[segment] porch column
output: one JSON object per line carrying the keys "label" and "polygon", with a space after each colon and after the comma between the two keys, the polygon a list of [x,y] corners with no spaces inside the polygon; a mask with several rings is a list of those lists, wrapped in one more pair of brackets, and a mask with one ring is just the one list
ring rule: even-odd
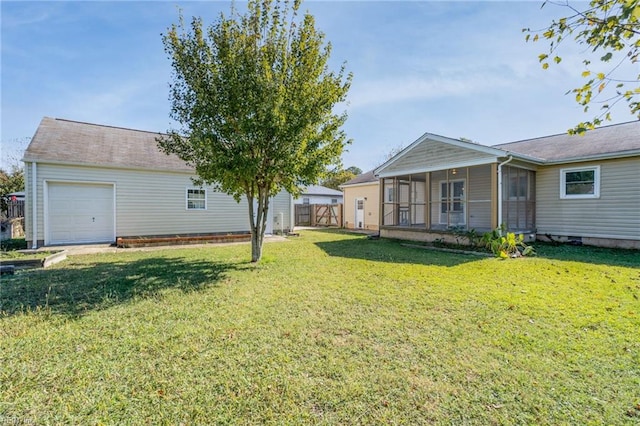
{"label": "porch column", "polygon": [[380,230],[384,223],[384,185],[385,179],[383,178],[378,179],[379,185],[379,223],[378,225]]}
{"label": "porch column", "polygon": [[425,177],[425,208],[424,217],[426,229],[429,230],[431,229],[431,172],[426,172]]}
{"label": "porch column", "polygon": [[470,177],[470,167],[466,167],[466,179],[464,185],[465,185],[464,192],[464,198],[463,203],[464,201],[465,222],[467,231],[469,229],[470,217],[469,199]]}
{"label": "porch column", "polygon": [[493,230],[499,227],[498,221],[498,167],[497,163],[492,163],[491,166],[491,229]]}

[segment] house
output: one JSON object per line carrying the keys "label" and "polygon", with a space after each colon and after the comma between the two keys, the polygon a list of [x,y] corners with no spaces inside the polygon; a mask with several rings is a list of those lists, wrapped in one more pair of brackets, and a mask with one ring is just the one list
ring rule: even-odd
{"label": "house", "polygon": [[340,191],[318,185],[311,185],[304,188],[300,196],[294,200],[294,204],[343,204],[343,193]]}
{"label": "house", "polygon": [[348,229],[379,230],[380,190],[379,179],[374,175],[374,170],[370,170],[357,176],[339,186],[343,190],[344,198],[343,226]]}
{"label": "house", "polygon": [[[157,133],[44,117],[24,154],[26,197],[26,239],[31,247],[60,244],[115,242],[117,237],[148,236],[185,236],[248,233],[250,229],[246,199],[238,203],[230,196],[210,188],[197,186],[193,184],[194,170],[175,155],[166,155],[158,149],[156,139],[161,135]],[[293,201],[289,193],[283,192],[271,199],[266,232],[292,229]]]}
{"label": "house", "polygon": [[487,146],[427,133],[374,171],[381,184],[380,236],[424,241],[453,240],[455,233],[475,230],[478,234],[505,225],[507,230],[524,234],[530,239],[548,239],[609,247],[640,248],[640,121],[602,127],[580,136],[563,134],[492,146]]}

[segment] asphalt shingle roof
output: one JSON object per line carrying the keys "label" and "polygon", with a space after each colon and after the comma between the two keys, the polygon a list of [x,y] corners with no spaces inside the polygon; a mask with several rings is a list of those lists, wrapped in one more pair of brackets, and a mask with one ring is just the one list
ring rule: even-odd
{"label": "asphalt shingle roof", "polygon": [[366,183],[371,183],[378,182],[378,178],[376,178],[374,172],[375,169],[360,174],[348,181],[342,184],[341,186],[345,186]]}
{"label": "asphalt shingle roof", "polygon": [[576,135],[562,134],[502,144],[492,146],[509,152],[517,153],[543,160],[545,162],[561,162],[603,157],[610,155],[623,155],[627,153],[640,153],[640,120],[626,123],[601,127],[588,131],[582,135]]}
{"label": "asphalt shingle roof", "polygon": [[41,122],[24,155],[24,161],[37,162],[45,162],[112,167],[192,172],[195,170],[178,157],[174,155],[167,155],[159,150],[156,139],[162,135],[157,133],[81,122],[45,117]]}

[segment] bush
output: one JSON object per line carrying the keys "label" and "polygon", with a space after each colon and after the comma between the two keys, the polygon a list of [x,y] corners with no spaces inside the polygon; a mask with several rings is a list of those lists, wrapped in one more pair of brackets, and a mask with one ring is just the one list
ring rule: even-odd
{"label": "bush", "polygon": [[27,244],[25,238],[17,238],[13,239],[8,239],[0,241],[0,249],[3,251],[13,251],[18,250],[27,249]]}
{"label": "bush", "polygon": [[482,238],[482,242],[495,256],[502,258],[513,258],[530,255],[535,255],[535,251],[533,247],[528,245],[524,242],[524,234],[507,233],[503,235],[505,229],[504,225],[492,231],[484,234]]}

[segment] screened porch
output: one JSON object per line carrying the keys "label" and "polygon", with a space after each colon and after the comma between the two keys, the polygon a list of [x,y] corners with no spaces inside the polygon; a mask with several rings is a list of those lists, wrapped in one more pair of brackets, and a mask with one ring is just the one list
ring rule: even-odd
{"label": "screened porch", "polygon": [[498,194],[499,186],[498,164],[494,163],[470,167],[449,169],[390,177],[381,179],[381,226],[390,229],[399,229],[435,231],[457,231],[474,230],[480,233],[489,231],[498,227],[499,223],[504,223],[509,231],[518,232],[535,232],[535,172],[527,169],[511,166],[502,166],[502,193]]}

